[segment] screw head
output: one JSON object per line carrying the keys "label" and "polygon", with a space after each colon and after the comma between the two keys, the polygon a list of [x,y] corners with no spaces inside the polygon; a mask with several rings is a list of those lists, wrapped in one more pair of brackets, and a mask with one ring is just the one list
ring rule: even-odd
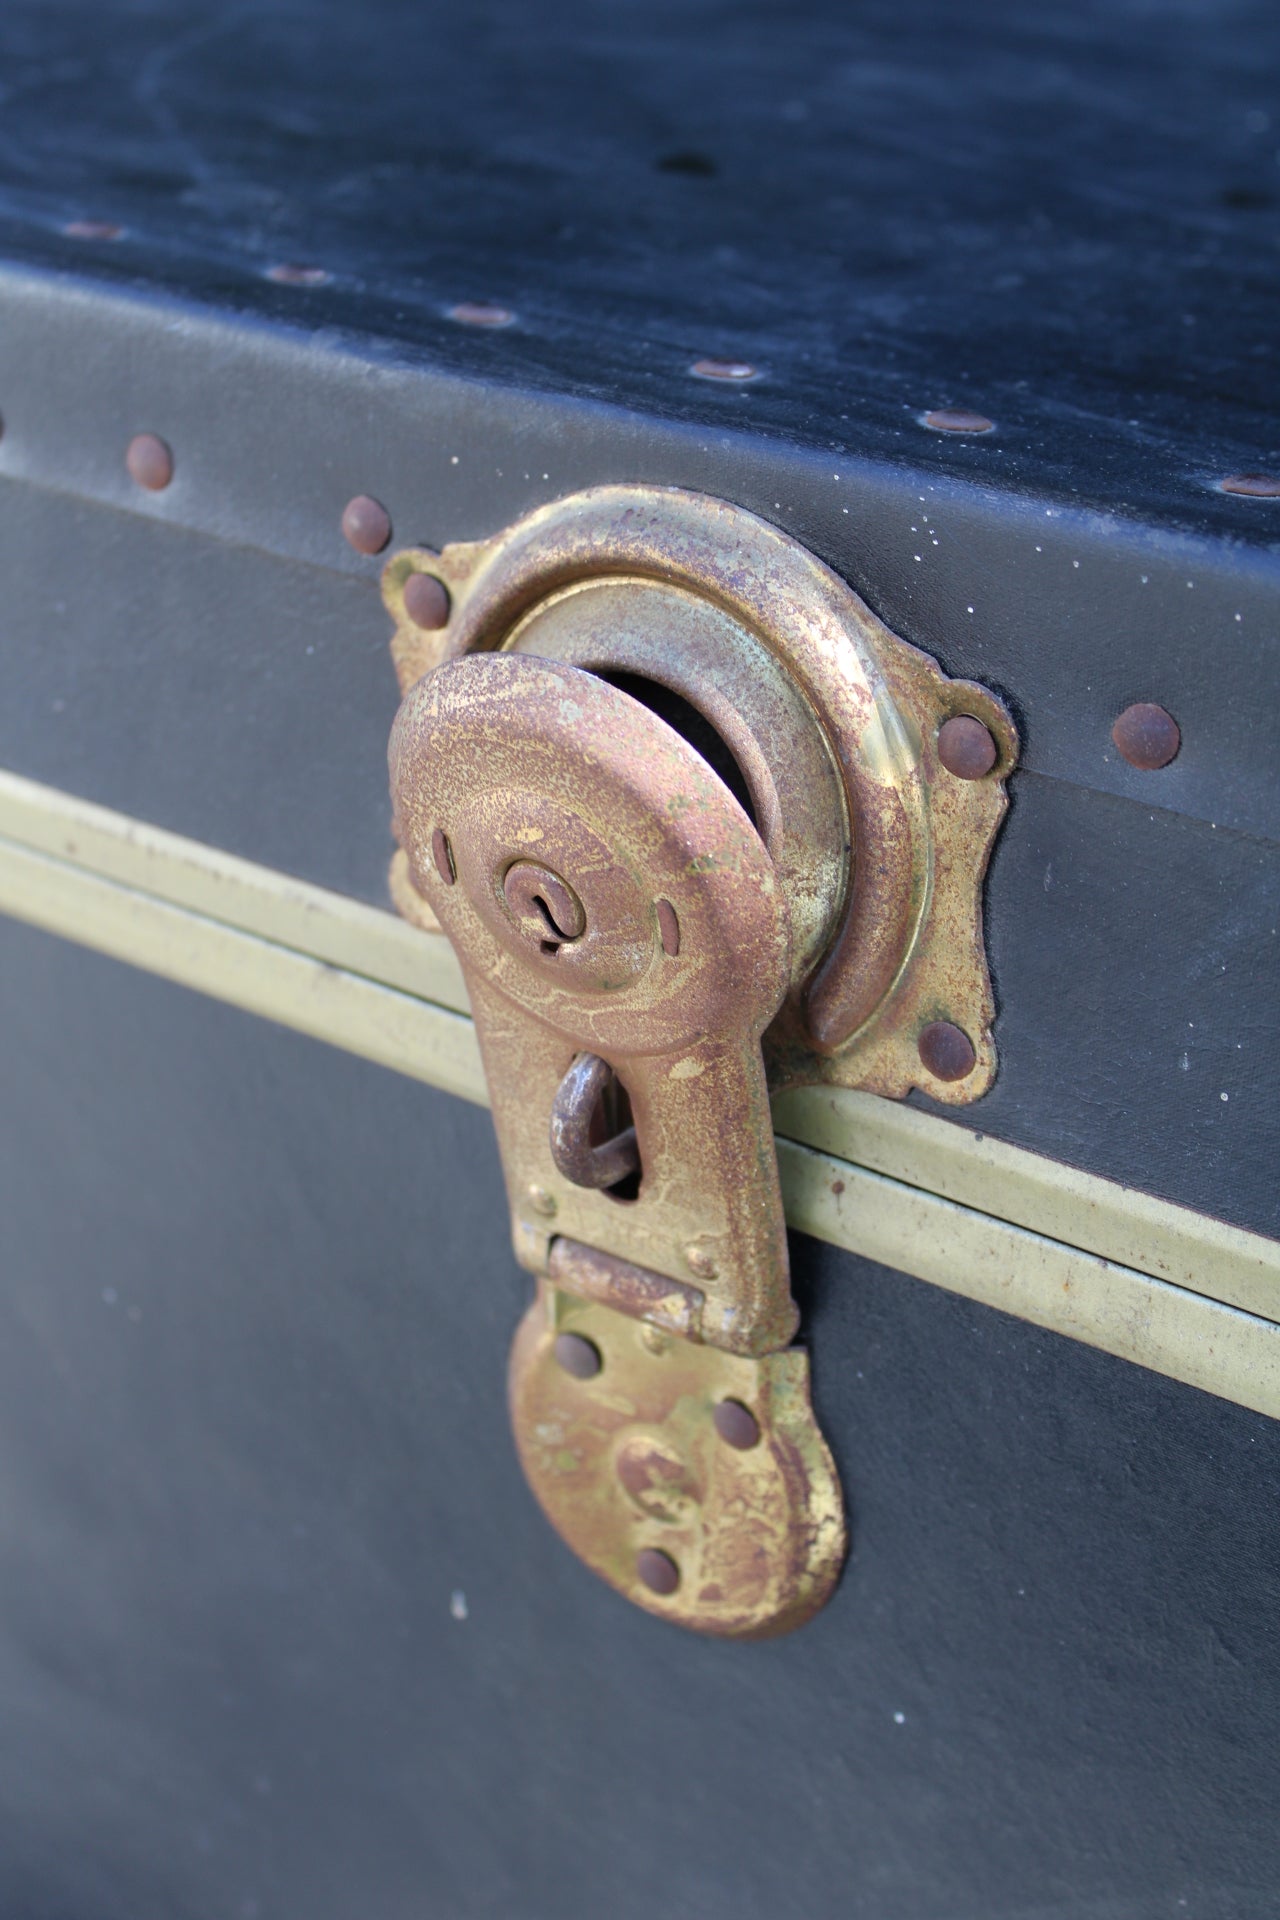
{"label": "screw head", "polygon": [[554,1343],[554,1357],[560,1368],[574,1378],[583,1381],[593,1378],[601,1371],[603,1363],[600,1351],[594,1342],[582,1335],[567,1331],[559,1334]]}
{"label": "screw head", "polygon": [[943,722],[937,737],[939,758],[944,768],[955,777],[968,781],[980,779],[989,774],[999,758],[996,743],[988,728],[970,715],[953,715]]}
{"label": "screw head", "polygon": [[684,1258],[689,1270],[697,1277],[708,1280],[715,1278],[718,1271],[717,1264],[713,1254],[707,1247],[698,1243],[692,1243],[685,1251]]}
{"label": "screw head", "polygon": [[655,1594],[662,1597],[668,1597],[678,1589],[680,1578],[679,1569],[672,1557],[659,1549],[647,1548],[641,1550],[636,1559],[636,1573],[642,1584]]}
{"label": "screw head", "polygon": [[541,1216],[548,1218],[554,1217],[557,1211],[557,1202],[553,1194],[542,1185],[534,1184],[527,1189],[527,1198],[534,1211]]}
{"label": "screw head", "polygon": [[986,434],[994,430],[995,423],[989,418],[975,411],[955,408],[928,409],[921,417],[921,423],[933,431],[974,435]]}
{"label": "screw head", "polygon": [[747,1451],[758,1445],[761,1436],[759,1422],[751,1410],[738,1400],[726,1399],[717,1403],[713,1411],[713,1423],[720,1438],[728,1445],[736,1450]]}
{"label": "screw head", "polygon": [[129,441],[125,458],[127,470],[136,484],[149,491],[160,491],[166,489],[174,476],[174,460],[172,451],[164,440],[154,433],[144,432],[136,435]]}
{"label": "screw head", "polygon": [[945,1082],[953,1082],[965,1078],[976,1065],[976,1051],[969,1037],[955,1024],[945,1021],[936,1021],[925,1027],[918,1038],[918,1050],[922,1063],[934,1077]]}
{"label": "screw head", "polygon": [[1112,740],[1122,757],[1135,768],[1146,771],[1158,770],[1170,764],[1179,752],[1181,741],[1180,731],[1175,720],[1164,708],[1154,703],[1141,702],[1131,705],[1120,714],[1112,727]]}
{"label": "screw head", "polygon": [[432,574],[416,571],[408,577],[403,590],[403,604],[408,618],[420,629],[431,631],[440,630],[447,626],[450,615],[450,596],[442,581]]}

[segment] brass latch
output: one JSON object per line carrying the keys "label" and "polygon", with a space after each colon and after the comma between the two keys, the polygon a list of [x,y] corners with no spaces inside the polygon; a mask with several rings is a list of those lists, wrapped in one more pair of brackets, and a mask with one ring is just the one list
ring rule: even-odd
{"label": "brass latch", "polygon": [[389,751],[399,855],[392,883],[402,911],[450,936],[467,978],[506,1172],[517,1257],[539,1280],[511,1360],[511,1413],[525,1473],[549,1517],[580,1556],[629,1598],[686,1626],[737,1637],[779,1633],[811,1617],[835,1586],[846,1543],[839,1479],[810,1405],[807,1355],[798,1348],[769,1100],[781,1086],[824,1081],[900,1096],[916,1085],[947,1101],[977,1098],[995,1073],[990,990],[980,931],[981,880],[1017,742],[1001,705],[890,634],[844,584],[795,542],[741,510],[675,491],[609,487],[558,503],[484,544],[396,554],[383,576],[404,695]]}

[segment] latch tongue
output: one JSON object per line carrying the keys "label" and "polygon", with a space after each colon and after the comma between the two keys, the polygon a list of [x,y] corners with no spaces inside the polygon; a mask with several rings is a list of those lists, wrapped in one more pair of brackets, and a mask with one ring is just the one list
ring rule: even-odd
{"label": "latch tongue", "polygon": [[[571,665],[515,654],[475,655],[444,665],[409,690],[393,730],[390,759],[397,828],[415,886],[437,914],[463,965],[487,1071],[521,1262],[544,1279],[513,1353],[512,1405],[523,1464],[551,1520],[590,1564],[641,1603],[709,1632],[759,1634],[796,1624],[821,1604],[838,1572],[843,1536],[838,1482],[808,1405],[806,1358],[786,1349],[796,1325],[761,1043],[790,983],[790,916],[768,852],[736,798],[687,742],[632,696]],[[631,1126],[593,1138],[593,1118],[612,1079],[630,1106]],[[718,1438],[715,1407],[732,1399],[757,1435],[749,1451]],[[572,1322],[600,1359],[587,1377],[557,1359],[558,1341]],[[673,1297],[695,1303],[679,1330],[661,1303]],[[590,1266],[589,1300],[571,1289]]]}

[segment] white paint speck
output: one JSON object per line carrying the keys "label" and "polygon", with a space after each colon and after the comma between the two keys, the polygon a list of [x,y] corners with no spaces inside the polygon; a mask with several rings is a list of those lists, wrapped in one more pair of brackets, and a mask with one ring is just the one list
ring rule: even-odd
{"label": "white paint speck", "polygon": [[1184,1052],[1180,1060],[1180,1069],[1185,1072],[1190,1070],[1191,1063],[1188,1052]]}
{"label": "white paint speck", "polygon": [[906,1716],[904,1712],[899,1710],[894,1712],[893,1717],[894,1724],[900,1726],[905,1724]]}
{"label": "white paint speck", "polygon": [[468,1605],[465,1593],[460,1590],[455,1590],[450,1597],[450,1612],[453,1619],[460,1622],[467,1620],[469,1613]]}
{"label": "white paint speck", "polygon": [[967,611],[970,615],[974,614],[975,610],[973,606],[968,606]]}
{"label": "white paint speck", "polygon": [[1079,569],[1081,562],[1077,559],[1072,560],[1072,565],[1074,569]]}
{"label": "white paint speck", "polygon": [[459,456],[455,454],[450,459],[450,463],[456,466],[459,464]]}
{"label": "white paint speck", "polygon": [[922,555],[916,553],[913,557],[916,562],[920,562],[922,559]]}
{"label": "white paint speck", "polygon": [[1229,1098],[1229,1094],[1225,1091],[1220,1093],[1220,1100],[1224,1103],[1228,1102]]}

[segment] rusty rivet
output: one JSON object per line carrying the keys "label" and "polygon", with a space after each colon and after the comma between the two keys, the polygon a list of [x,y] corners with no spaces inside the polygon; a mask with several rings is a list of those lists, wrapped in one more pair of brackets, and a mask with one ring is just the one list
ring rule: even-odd
{"label": "rusty rivet", "polygon": [[174,471],[174,460],[171,450],[165,441],[153,433],[144,432],[136,435],[129,442],[125,456],[127,470],[135,483],[149,491],[162,491],[171,483]]}
{"label": "rusty rivet", "polygon": [[319,266],[293,262],[280,262],[266,269],[265,277],[278,284],[293,286],[313,287],[329,283],[333,277],[329,271]]}
{"label": "rusty rivet", "polygon": [[713,1412],[713,1421],[717,1434],[728,1445],[737,1450],[746,1451],[755,1447],[760,1441],[760,1427],[755,1415],[740,1400],[726,1399],[717,1403]]}
{"label": "rusty rivet", "polygon": [[534,1211],[545,1218],[553,1217],[557,1211],[557,1200],[545,1187],[534,1183],[527,1190],[527,1198]]}
{"label": "rusty rivet", "polygon": [[114,222],[86,219],[66,222],[61,229],[63,235],[74,239],[98,241],[114,241],[122,238],[125,230],[120,224]]}
{"label": "rusty rivet", "polygon": [[680,1574],[676,1563],[666,1552],[653,1548],[646,1548],[641,1550],[636,1559],[636,1573],[643,1584],[656,1595],[667,1597],[673,1594],[679,1586]]}
{"label": "rusty rivet", "polygon": [[747,382],[757,377],[757,367],[746,362],[703,357],[694,362],[690,370],[696,377],[711,380],[734,382]]}
{"label": "rusty rivet", "polygon": [[995,423],[989,418],[975,411],[955,408],[943,408],[926,411],[921,417],[922,424],[935,431],[962,434],[985,434],[994,430]]}
{"label": "rusty rivet", "polygon": [[656,911],[663,950],[670,957],[678,956],[680,949],[680,929],[678,917],[674,907],[667,899],[660,899],[656,904]]}
{"label": "rusty rivet", "polygon": [[409,618],[418,628],[426,630],[438,630],[447,626],[450,615],[450,597],[444,584],[434,575],[423,572],[411,574],[405,583],[403,591],[403,605]]}
{"label": "rusty rivet", "polygon": [[976,1052],[968,1036],[955,1024],[945,1021],[936,1021],[925,1027],[919,1036],[918,1049],[922,1063],[935,1078],[948,1082],[961,1080],[971,1072],[976,1062]]}
{"label": "rusty rivet", "polygon": [[570,1332],[562,1332],[556,1338],[553,1349],[556,1362],[566,1373],[579,1380],[591,1379],[600,1372],[603,1364],[600,1352],[594,1342],[584,1336]]}
{"label": "rusty rivet", "polygon": [[939,757],[944,768],[954,776],[964,780],[977,780],[988,774],[997,763],[998,749],[989,729],[974,717],[967,715],[953,715],[940,726],[937,741]]}
{"label": "rusty rivet", "polygon": [[708,1248],[696,1242],[686,1248],[684,1257],[689,1270],[698,1277],[707,1280],[715,1278],[718,1270],[714,1256]]}
{"label": "rusty rivet", "polygon": [[1155,703],[1141,702],[1129,706],[1119,716],[1112,727],[1112,740],[1122,757],[1135,768],[1150,771],[1164,768],[1178,755],[1181,742],[1180,730],[1175,720],[1164,708]]}
{"label": "rusty rivet", "polygon": [[380,502],[368,495],[357,495],[348,502],[343,512],[341,523],[343,533],[352,548],[364,555],[372,556],[382,551],[390,540],[392,529],[390,516]]}
{"label": "rusty rivet", "polygon": [[438,874],[446,886],[452,886],[456,879],[456,869],[450,842],[447,835],[442,828],[437,827],[432,832],[432,850],[433,858]]}
{"label": "rusty rivet", "polygon": [[1259,473],[1229,475],[1218,482],[1219,490],[1225,493],[1247,497],[1262,498],[1280,498],[1280,476]]}
{"label": "rusty rivet", "polygon": [[516,316],[513,311],[497,304],[470,302],[461,302],[448,309],[448,317],[458,323],[474,327],[497,329],[513,325]]}

